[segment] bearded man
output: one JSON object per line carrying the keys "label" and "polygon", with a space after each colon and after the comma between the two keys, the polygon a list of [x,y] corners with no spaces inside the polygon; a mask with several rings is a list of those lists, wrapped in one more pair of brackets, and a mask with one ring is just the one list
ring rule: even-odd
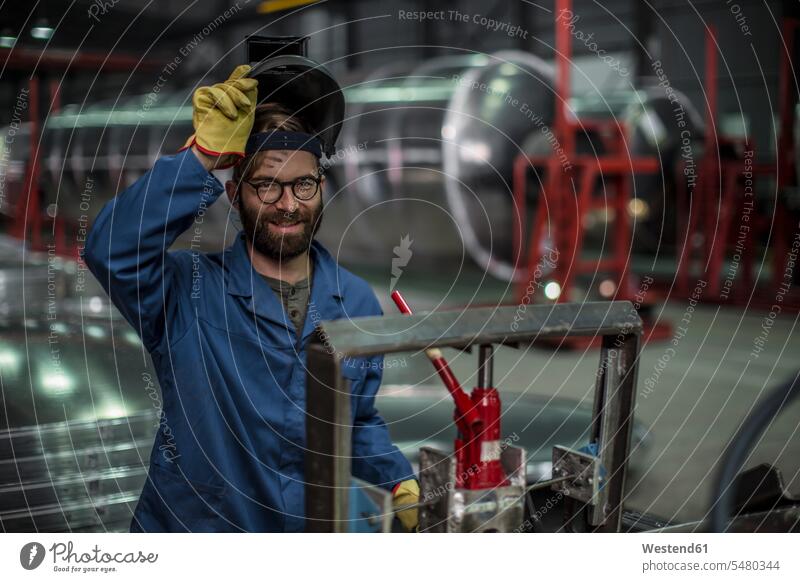
{"label": "bearded man", "polygon": [[[226,82],[197,89],[193,98],[195,133],[180,154],[160,158],[151,170],[102,208],[88,236],[84,259],[125,319],[136,329],[152,358],[164,399],[161,420],[150,458],[149,474],[133,517],[130,531],[248,531],[293,532],[304,530],[304,486],[306,347],[316,321],[383,314],[378,301],[368,283],[339,266],[330,254],[314,237],[323,216],[322,190],[325,182],[320,166],[322,148],[315,129],[285,104],[269,103],[257,106],[257,81],[247,77],[250,65],[241,65]],[[397,505],[416,502],[419,490],[410,465],[391,440],[374,404],[381,379],[381,358],[348,359],[342,366],[352,390],[352,473],[359,478],[394,492]],[[224,191],[240,216],[243,227],[234,244],[219,254],[168,249]],[[233,179],[223,186],[210,171],[234,165]],[[409,530],[416,526],[417,510],[408,508],[397,515]]]}

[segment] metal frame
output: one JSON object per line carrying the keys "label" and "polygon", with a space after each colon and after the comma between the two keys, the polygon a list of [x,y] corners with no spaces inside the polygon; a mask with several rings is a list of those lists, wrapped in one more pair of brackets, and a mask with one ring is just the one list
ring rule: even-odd
{"label": "metal frame", "polygon": [[579,502],[572,509],[572,522],[590,508],[586,528],[602,531],[619,531],[635,400],[639,338],[642,332],[642,322],[630,301],[569,304],[516,306],[361,318],[319,322],[307,349],[305,499],[307,530],[318,532],[347,531],[348,495],[351,484],[351,417],[349,380],[342,376],[343,359],[347,358],[446,347],[466,349],[473,345],[495,344],[516,346],[539,339],[584,336],[603,338],[595,397],[592,436],[598,444],[600,462],[607,476],[603,504],[597,510]]}

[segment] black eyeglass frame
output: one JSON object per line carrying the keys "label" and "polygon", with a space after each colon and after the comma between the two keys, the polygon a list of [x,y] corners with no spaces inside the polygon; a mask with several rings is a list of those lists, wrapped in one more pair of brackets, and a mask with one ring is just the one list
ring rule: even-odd
{"label": "black eyeglass frame", "polygon": [[[321,190],[322,174],[316,177],[309,175],[305,175],[290,181],[266,180],[254,183],[247,180],[240,181],[247,184],[255,190],[257,196],[262,203],[267,204],[273,204],[279,200],[283,195],[284,190],[287,185],[290,185],[292,194],[297,200],[304,202],[312,200]],[[299,196],[296,190],[297,183],[304,180],[311,180],[317,185],[312,194],[307,197],[303,197]],[[280,192],[274,199],[270,200],[261,195],[260,186],[266,184],[278,184],[280,187]]]}

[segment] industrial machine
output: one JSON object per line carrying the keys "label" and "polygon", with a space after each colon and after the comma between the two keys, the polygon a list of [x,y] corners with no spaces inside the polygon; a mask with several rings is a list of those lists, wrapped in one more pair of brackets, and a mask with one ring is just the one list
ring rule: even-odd
{"label": "industrial machine", "polygon": [[[347,379],[341,375],[343,361],[384,353],[426,351],[440,354],[440,348],[478,349],[480,377],[471,406],[457,405],[454,422],[475,441],[457,442],[453,456],[426,446],[420,450],[420,532],[501,532],[568,531],[576,532],[761,531],[783,532],[800,530],[800,500],[787,490],[779,470],[765,463],[740,472],[759,436],[780,411],[800,395],[800,374],[775,389],[755,407],[729,445],[715,483],[706,519],[687,523],[670,523],[622,508],[630,455],[638,359],[642,320],[629,302],[589,303],[530,306],[524,313],[505,307],[322,321],[308,350],[307,409],[307,442],[314,444],[306,454],[306,511],[309,532],[352,532],[354,516],[364,510],[352,500],[360,487],[350,478],[350,393]],[[515,436],[506,434],[485,458],[470,459],[469,444],[498,442],[502,412],[490,422],[497,430],[484,434],[480,398],[491,384],[491,357],[493,346],[521,347],[540,337],[602,336],[600,359],[595,379],[594,409],[588,441],[582,446],[553,446],[551,477],[531,484],[524,481],[524,451],[512,445]],[[558,500],[545,528],[541,522],[543,511],[531,506],[531,493],[549,491],[549,498]],[[481,460],[500,461],[479,478],[474,477]],[[380,510],[373,504],[369,518],[378,523]],[[445,368],[447,362],[437,361],[437,371]]]}
{"label": "industrial machine", "polygon": [[[350,392],[347,378],[342,376],[342,361],[371,355],[452,347],[464,350],[479,347],[481,380],[471,407],[462,408],[456,417],[466,436],[452,458],[434,450],[422,450],[420,460],[420,531],[521,531],[524,527],[524,505],[530,488],[552,487],[565,501],[565,527],[575,531],[622,531],[622,495],[626,477],[633,420],[637,359],[642,322],[629,302],[593,303],[533,306],[522,313],[512,307],[321,321],[307,352],[307,443],[315,443],[306,453],[306,510],[308,531],[350,531],[351,476],[350,471]],[[580,451],[566,447],[554,448],[553,481],[526,487],[524,476],[524,455],[520,449],[503,445],[497,432],[484,433],[475,427],[491,415],[480,415],[481,401],[491,384],[491,350],[494,345],[518,346],[540,337],[603,336],[590,439]],[[459,475],[458,470],[468,471],[488,461],[488,476]],[[477,435],[477,442],[492,443],[476,458],[469,449]],[[493,423],[499,432],[499,414]],[[478,415],[470,420],[470,409]]]}

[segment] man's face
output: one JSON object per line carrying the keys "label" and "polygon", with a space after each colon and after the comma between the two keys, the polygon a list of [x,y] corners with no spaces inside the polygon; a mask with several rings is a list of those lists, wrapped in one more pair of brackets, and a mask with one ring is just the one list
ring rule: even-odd
{"label": "man's face", "polygon": [[[321,188],[310,200],[302,201],[296,198],[287,183],[276,202],[264,203],[259,197],[256,189],[249,184],[242,182],[239,187],[238,195],[240,216],[246,236],[256,250],[275,260],[289,260],[307,251],[321,223],[322,215],[322,199]],[[265,183],[270,181],[291,182],[303,177],[317,178],[318,172],[317,158],[307,151],[270,150],[256,157],[253,169],[247,181],[253,184]]]}

